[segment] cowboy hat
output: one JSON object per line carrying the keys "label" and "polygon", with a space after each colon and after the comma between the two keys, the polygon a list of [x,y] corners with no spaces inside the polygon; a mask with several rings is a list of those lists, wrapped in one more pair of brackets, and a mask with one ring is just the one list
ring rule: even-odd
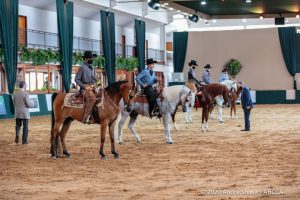
{"label": "cowboy hat", "polygon": [[208,64],[203,67],[207,69],[213,68],[209,65],[211,64]]}
{"label": "cowboy hat", "polygon": [[146,60],[146,63],[147,65],[157,63],[157,61],[155,60],[152,59],[154,58],[150,58]]}
{"label": "cowboy hat", "polygon": [[83,57],[84,58],[92,58],[97,57],[97,55],[92,53],[92,51],[85,51]]}
{"label": "cowboy hat", "polygon": [[189,66],[196,65],[194,66],[198,66],[195,60],[191,60],[190,63],[188,63]]}

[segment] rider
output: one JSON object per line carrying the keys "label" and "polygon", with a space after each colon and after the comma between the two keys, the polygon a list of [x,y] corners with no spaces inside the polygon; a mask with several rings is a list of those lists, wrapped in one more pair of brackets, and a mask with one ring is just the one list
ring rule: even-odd
{"label": "rider", "polygon": [[219,78],[219,83],[220,83],[226,80],[229,80],[228,72],[226,66],[222,71],[222,72]]}
{"label": "rider", "polygon": [[188,83],[191,88],[189,88],[193,91],[196,91],[197,90],[195,86],[195,84],[202,85],[202,83],[201,82],[197,80],[195,71],[196,65],[198,68],[197,62],[195,60],[191,60],[190,63],[187,64],[190,66],[190,69],[188,73]]}
{"label": "rider", "polygon": [[202,77],[203,80],[205,84],[211,84],[212,83],[212,79],[210,73],[210,68],[213,68],[209,65],[211,64],[207,64],[207,65],[203,67],[206,69],[203,74]]}
{"label": "rider", "polygon": [[86,101],[86,103],[84,107],[84,113],[82,121],[84,123],[93,123],[93,119],[90,119],[90,114],[94,105],[96,101],[96,99],[95,95],[93,91],[93,85],[96,81],[95,76],[95,70],[92,65],[93,61],[93,55],[91,51],[85,51],[83,56],[84,62],[82,66],[78,71],[75,78],[75,82],[80,86],[80,90],[79,92],[83,94],[84,98]]}
{"label": "rider", "polygon": [[136,80],[139,85],[144,89],[144,94],[146,95],[149,105],[149,113],[150,117],[155,116],[159,116],[159,114],[160,114],[158,110],[154,110],[157,104],[155,92],[153,86],[156,82],[157,84],[157,78],[153,70],[154,66],[155,65],[153,64],[158,62],[156,61],[151,58],[146,60],[147,68],[144,69],[137,75]]}

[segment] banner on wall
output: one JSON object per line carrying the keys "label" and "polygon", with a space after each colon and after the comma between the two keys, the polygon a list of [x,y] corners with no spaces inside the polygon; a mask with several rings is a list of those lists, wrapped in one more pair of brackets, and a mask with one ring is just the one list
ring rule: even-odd
{"label": "banner on wall", "polygon": [[5,104],[3,96],[0,96],[0,115],[6,115],[7,114],[5,106]]}
{"label": "banner on wall", "polygon": [[48,111],[52,111],[52,101],[51,97],[52,99],[52,94],[46,94],[45,98],[46,96],[46,100],[47,106]]}
{"label": "banner on wall", "polygon": [[29,108],[29,112],[40,112],[39,104],[38,97],[37,95],[29,95],[29,99],[34,102],[34,106],[31,108]]}

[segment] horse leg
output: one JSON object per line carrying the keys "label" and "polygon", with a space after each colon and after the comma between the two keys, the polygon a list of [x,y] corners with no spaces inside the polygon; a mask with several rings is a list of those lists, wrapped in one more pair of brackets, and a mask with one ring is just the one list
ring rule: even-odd
{"label": "horse leg", "polygon": [[189,121],[189,112],[190,108],[188,107],[186,112],[185,113],[185,123],[187,123],[188,125]]}
{"label": "horse leg", "polygon": [[190,107],[188,109],[188,114],[189,118],[188,116],[189,123],[192,123],[192,109],[194,108]]}
{"label": "horse leg", "polygon": [[222,113],[222,108],[219,104],[217,107],[218,107],[218,116],[219,122],[223,122]]}
{"label": "horse leg", "polygon": [[61,142],[63,150],[63,155],[64,155],[68,158],[72,157],[71,156],[67,150],[65,142],[65,138],[67,131],[68,131],[73,120],[72,118],[67,118],[64,122],[61,130],[59,135],[60,135]]}
{"label": "horse leg", "polygon": [[176,123],[175,114],[176,116],[176,111],[171,115],[171,119],[173,123],[174,130],[178,130],[178,128]]}
{"label": "horse leg", "polygon": [[109,133],[111,144],[111,153],[115,156],[113,157],[117,159],[119,158],[119,154],[116,152],[115,148],[114,133],[114,129],[116,121],[115,119],[114,121],[109,124]]}
{"label": "horse leg", "polygon": [[235,101],[232,105],[235,117],[235,119],[239,119],[238,118],[236,111],[236,103]]}
{"label": "horse leg", "polygon": [[[208,132],[209,127],[208,129],[208,115],[209,115],[208,111],[213,108],[212,106],[208,106],[207,112],[205,116],[205,128]],[[211,108],[210,109],[210,107],[211,107]]]}
{"label": "horse leg", "polygon": [[126,120],[129,115],[128,116],[127,112],[125,112],[121,111],[121,118],[118,124],[118,142],[119,144],[123,144],[123,140],[122,139],[123,133],[122,129]]}
{"label": "horse leg", "polygon": [[136,131],[135,131],[134,127],[137,120],[137,115],[136,117],[132,116],[131,115],[127,126],[132,134],[133,134],[134,137],[137,142],[137,143],[141,143],[141,141],[140,137]]}
{"label": "horse leg", "polygon": [[165,132],[166,143],[169,144],[173,144],[173,143],[170,132],[170,121],[171,115],[168,113],[163,116],[163,120]]}
{"label": "horse leg", "polygon": [[205,132],[204,123],[204,121],[206,117],[205,117],[208,112],[207,106],[203,106],[202,111],[202,132]]}
{"label": "horse leg", "polygon": [[51,131],[51,137],[50,141],[51,143],[50,151],[51,153],[51,157],[54,159],[56,159],[57,155],[57,136],[59,133],[59,129],[62,123],[62,122],[55,121],[54,124],[53,129]]}
{"label": "horse leg", "polygon": [[234,102],[231,106],[230,113],[230,118],[232,119],[233,118],[232,114],[235,104],[234,106]]}
{"label": "horse leg", "polygon": [[107,126],[107,122],[102,122],[101,125],[101,132],[100,130],[101,137],[100,139],[101,141],[99,154],[100,154],[102,160],[103,160],[107,159],[106,155],[104,153],[103,149],[104,147],[105,137]]}

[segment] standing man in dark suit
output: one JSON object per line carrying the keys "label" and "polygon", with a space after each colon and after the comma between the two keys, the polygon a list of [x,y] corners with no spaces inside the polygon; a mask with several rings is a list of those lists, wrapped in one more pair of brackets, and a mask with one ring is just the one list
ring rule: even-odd
{"label": "standing man in dark suit", "polygon": [[19,81],[19,86],[20,90],[14,93],[13,96],[14,105],[15,109],[16,127],[16,133],[15,142],[18,143],[19,141],[19,133],[23,122],[23,127],[22,144],[28,144],[27,140],[28,134],[28,122],[30,118],[29,108],[34,107],[34,102],[29,99],[29,94],[25,91],[26,89],[26,83],[23,81]]}
{"label": "standing man in dark suit", "polygon": [[244,113],[245,127],[246,128],[241,131],[250,131],[250,114],[252,107],[253,109],[253,104],[249,89],[243,82],[239,82],[237,86],[240,87],[242,87],[241,98],[241,102]]}

